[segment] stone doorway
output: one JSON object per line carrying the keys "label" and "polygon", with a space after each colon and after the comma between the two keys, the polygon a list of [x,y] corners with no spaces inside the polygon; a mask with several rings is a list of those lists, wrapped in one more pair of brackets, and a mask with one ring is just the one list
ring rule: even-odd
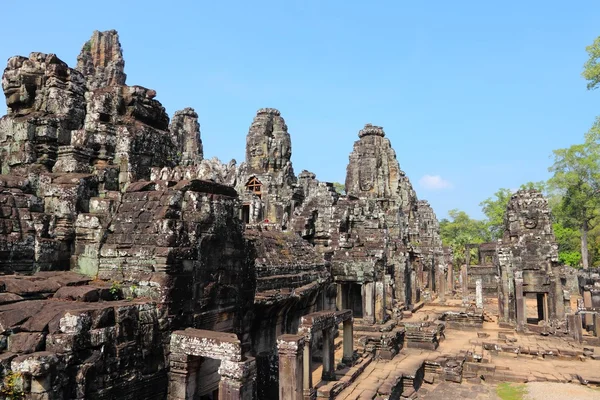
{"label": "stone doorway", "polygon": [[243,357],[241,349],[241,343],[235,334],[188,328],[184,330],[175,331],[171,334],[169,362],[169,369],[168,400],[253,400],[256,396],[256,364],[254,359],[249,357]]}
{"label": "stone doorway", "polygon": [[353,282],[348,282],[344,283],[339,283],[338,289],[340,290],[341,303],[338,303],[338,309],[348,309],[352,310],[354,318],[363,318],[363,285],[359,283]]}
{"label": "stone doorway", "polygon": [[245,224],[249,224],[250,220],[250,205],[248,204],[244,204],[242,207],[242,220]]}
{"label": "stone doorway", "polygon": [[194,398],[198,398],[200,400],[218,400],[220,375],[218,372],[221,362],[219,359],[199,357],[200,359],[199,367],[196,373],[196,385]]}
{"label": "stone doorway", "polygon": [[541,321],[547,321],[548,316],[547,305],[547,294],[542,292],[524,292],[525,302],[525,311],[526,323],[536,325]]}

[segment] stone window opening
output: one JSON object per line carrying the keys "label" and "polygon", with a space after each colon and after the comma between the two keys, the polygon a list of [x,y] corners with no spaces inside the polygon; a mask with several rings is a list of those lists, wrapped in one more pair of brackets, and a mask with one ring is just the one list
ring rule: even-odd
{"label": "stone window opening", "polygon": [[253,177],[247,182],[246,187],[246,191],[251,193],[259,197],[260,199],[262,196],[262,183],[255,177]]}

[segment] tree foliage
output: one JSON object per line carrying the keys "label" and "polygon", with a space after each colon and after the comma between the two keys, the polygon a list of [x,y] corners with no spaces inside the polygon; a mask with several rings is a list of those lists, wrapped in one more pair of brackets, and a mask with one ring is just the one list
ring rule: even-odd
{"label": "tree foliage", "polygon": [[452,247],[456,265],[462,265],[465,261],[465,245],[472,243],[482,243],[488,241],[489,237],[486,222],[470,218],[466,212],[455,209],[448,212],[450,218],[440,220],[440,233],[443,245]]}
{"label": "tree foliage", "polygon": [[585,62],[583,71],[582,76],[588,81],[587,88],[590,90],[596,89],[600,83],[600,63],[598,62],[600,58],[600,37],[597,37],[591,45],[586,47],[586,50],[590,58]]}
{"label": "tree foliage", "polygon": [[600,203],[598,194],[600,190],[600,120],[597,119],[594,125],[586,135],[585,143],[572,145],[569,148],[554,150],[554,163],[549,169],[553,174],[548,183],[561,195],[561,201],[556,209],[566,227],[580,229],[581,253],[583,268],[587,268],[589,264],[588,232],[596,225]]}
{"label": "tree foliage", "polygon": [[345,195],[346,193],[345,188],[345,184],[337,182],[333,182],[333,186],[337,193],[341,195]]}
{"label": "tree foliage", "polygon": [[483,201],[479,204],[482,208],[483,213],[487,216],[487,221],[488,235],[491,240],[496,240],[502,237],[504,229],[504,215],[506,211],[507,205],[512,195],[512,190],[505,188],[501,188],[491,197]]}

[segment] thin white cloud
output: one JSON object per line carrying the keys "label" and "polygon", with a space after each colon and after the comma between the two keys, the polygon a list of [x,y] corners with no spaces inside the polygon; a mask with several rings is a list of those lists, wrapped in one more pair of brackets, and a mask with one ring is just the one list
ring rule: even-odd
{"label": "thin white cloud", "polygon": [[438,175],[424,175],[419,181],[419,185],[425,189],[436,190],[448,189],[452,187],[452,184]]}

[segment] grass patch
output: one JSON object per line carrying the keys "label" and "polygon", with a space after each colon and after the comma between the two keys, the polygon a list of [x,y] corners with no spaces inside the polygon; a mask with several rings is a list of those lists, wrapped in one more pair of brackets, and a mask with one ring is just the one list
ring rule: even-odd
{"label": "grass patch", "polygon": [[526,389],[524,384],[508,383],[501,383],[497,386],[496,391],[497,395],[503,400],[523,400],[524,396],[526,393]]}

